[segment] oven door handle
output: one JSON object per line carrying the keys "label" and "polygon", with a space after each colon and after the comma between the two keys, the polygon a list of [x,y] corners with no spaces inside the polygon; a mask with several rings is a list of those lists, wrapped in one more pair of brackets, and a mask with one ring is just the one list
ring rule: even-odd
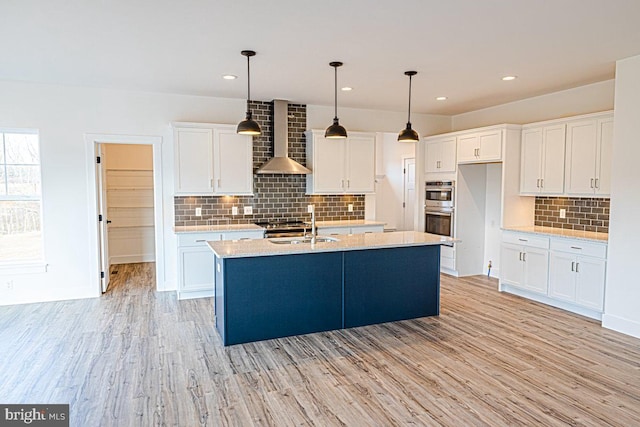
{"label": "oven door handle", "polygon": [[426,216],[427,215],[446,216],[452,216],[453,212],[432,211],[425,211]]}

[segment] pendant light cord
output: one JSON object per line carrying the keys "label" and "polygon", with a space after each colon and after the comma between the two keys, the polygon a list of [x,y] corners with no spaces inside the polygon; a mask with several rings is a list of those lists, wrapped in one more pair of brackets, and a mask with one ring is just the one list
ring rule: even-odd
{"label": "pendant light cord", "polygon": [[247,91],[248,93],[247,98],[247,111],[249,111],[249,105],[251,97],[250,96],[250,56],[247,56],[247,77],[248,75],[247,81],[247,85],[248,89]]}
{"label": "pendant light cord", "polygon": [[337,119],[337,66],[334,66],[334,109],[335,115],[334,113],[334,118]]}
{"label": "pendant light cord", "polygon": [[410,75],[409,93],[409,97],[408,114],[408,123],[410,123],[410,119],[411,103],[411,92],[412,76]]}

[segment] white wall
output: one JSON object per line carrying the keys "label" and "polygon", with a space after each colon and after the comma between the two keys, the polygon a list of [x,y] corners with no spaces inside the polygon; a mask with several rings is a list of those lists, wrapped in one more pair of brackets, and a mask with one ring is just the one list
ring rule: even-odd
{"label": "white wall", "polygon": [[164,224],[157,224],[163,228],[165,248],[164,262],[166,282],[159,284],[161,289],[175,289],[176,275],[175,236],[172,231],[174,218],[173,209],[173,159],[171,121],[185,121],[235,123],[244,116],[245,102],[240,100],[99,89],[6,82],[0,82],[0,127],[23,128],[35,128],[40,130],[43,189],[43,227],[45,260],[48,265],[47,272],[8,276],[0,271],[0,284],[13,279],[13,291],[0,285],[0,304],[5,304],[98,296],[98,273],[91,268],[98,256],[96,247],[91,246],[88,236],[97,229],[93,219],[89,218],[88,170],[92,170],[86,162],[88,148],[84,139],[84,133],[159,136],[163,138],[162,149]]}
{"label": "white wall", "polygon": [[458,115],[452,116],[452,130],[462,130],[503,123],[522,124],[607,110],[613,109],[614,97],[614,80],[609,80],[566,90],[521,100],[497,106]]}
{"label": "white wall", "polygon": [[376,181],[375,208],[375,220],[386,222],[385,229],[413,230],[413,224],[404,227],[404,210],[402,206],[404,193],[404,185],[403,162],[404,158],[415,158],[415,143],[398,143],[397,138],[398,134],[386,132],[378,135],[377,141],[381,146],[377,153],[379,157],[379,168],[375,171],[378,176]]}
{"label": "white wall", "polygon": [[490,260],[492,264],[491,277],[499,277],[501,232],[500,226],[501,222],[501,209],[502,197],[501,193],[502,173],[502,163],[491,163],[486,165],[487,170],[486,175],[486,191],[485,198],[486,202],[485,211],[485,237],[484,260],[484,272],[486,272]]}
{"label": "white wall", "polygon": [[640,80],[640,55],[630,58],[618,61],[616,69],[614,134],[612,158],[611,203],[607,281],[605,293],[605,307],[602,323],[604,327],[616,330],[640,338],[640,290],[636,268],[638,264],[638,243],[640,239],[640,193],[637,186],[640,181],[640,169],[637,164],[640,157]]}

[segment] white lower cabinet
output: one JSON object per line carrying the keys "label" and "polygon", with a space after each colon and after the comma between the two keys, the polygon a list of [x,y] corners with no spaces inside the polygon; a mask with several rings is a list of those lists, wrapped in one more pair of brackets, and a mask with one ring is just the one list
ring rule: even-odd
{"label": "white lower cabinet", "polygon": [[230,240],[263,238],[264,230],[248,230],[246,231],[189,233],[178,234],[178,299],[184,299],[206,297],[212,297],[214,292],[214,260],[213,253],[206,243],[207,241]]}
{"label": "white lower cabinet", "polygon": [[[591,310],[602,312],[604,299],[604,289],[606,274],[606,246],[601,244],[594,244],[576,241],[574,245],[563,245],[559,242],[552,242],[552,248],[550,258],[549,293],[550,297],[573,303]],[[597,256],[584,255],[584,252]]]}
{"label": "white lower cabinet", "polygon": [[[509,232],[504,232],[502,237],[500,290],[512,291],[529,298],[594,318],[600,318],[603,309],[606,268],[607,244],[562,238],[546,237]],[[524,293],[516,292],[520,288]]]}
{"label": "white lower cabinet", "polygon": [[515,286],[533,292],[543,294],[547,293],[548,260],[549,254],[548,250],[549,238],[544,238],[525,236],[517,236],[514,238],[503,238],[501,250],[501,281],[512,286]]}

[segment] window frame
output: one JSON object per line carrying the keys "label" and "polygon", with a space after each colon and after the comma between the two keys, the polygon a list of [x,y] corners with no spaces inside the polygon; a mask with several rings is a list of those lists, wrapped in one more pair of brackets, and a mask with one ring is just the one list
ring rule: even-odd
{"label": "window frame", "polygon": [[[39,196],[10,196],[9,194],[3,195],[0,194],[0,201],[38,201],[40,205],[40,230],[41,234],[40,241],[40,251],[41,257],[37,259],[5,261],[0,260],[0,274],[16,274],[46,272],[44,236],[44,222],[42,164],[42,148],[40,133],[38,129],[30,128],[8,128],[0,127],[0,136],[2,144],[1,149],[5,151],[4,138],[4,134],[19,134],[36,135],[38,140],[38,162],[40,187]],[[3,153],[3,160],[0,165],[6,172],[7,164],[6,153]],[[4,184],[8,186],[8,182]]]}

